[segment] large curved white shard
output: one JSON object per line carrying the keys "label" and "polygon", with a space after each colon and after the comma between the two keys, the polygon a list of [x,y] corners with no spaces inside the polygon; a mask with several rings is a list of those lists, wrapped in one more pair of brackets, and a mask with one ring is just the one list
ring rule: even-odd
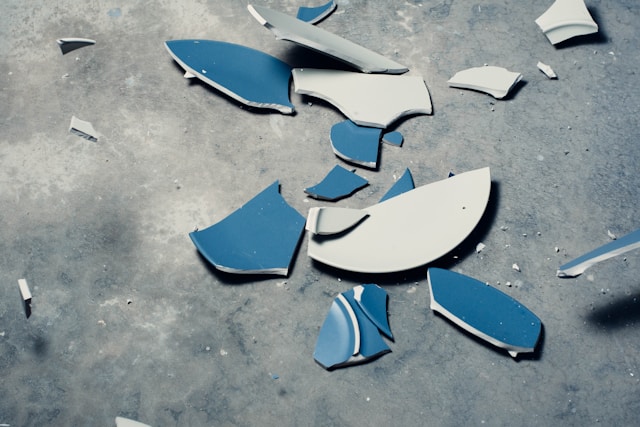
{"label": "large curved white shard", "polygon": [[308,244],[308,256],[320,262],[345,270],[367,273],[386,273],[406,270],[424,265],[448,253],[464,240],[475,227],[483,215],[489,198],[491,183],[489,167],[456,175],[450,178],[417,188],[365,209],[369,216],[356,227],[343,234],[325,236],[310,234]]}
{"label": "large curved white shard", "polygon": [[537,24],[551,43],[556,44],[576,36],[584,35],[598,32],[598,26],[592,18],[583,0],[556,0],[542,15],[535,20]]}
{"label": "large curved white shard", "polygon": [[430,96],[423,78],[419,76],[398,76],[366,74],[337,70],[321,69],[297,68],[292,71],[295,92],[320,98],[333,104],[352,121],[358,125],[381,128],[385,128],[400,117],[410,114],[431,114],[432,108]]}

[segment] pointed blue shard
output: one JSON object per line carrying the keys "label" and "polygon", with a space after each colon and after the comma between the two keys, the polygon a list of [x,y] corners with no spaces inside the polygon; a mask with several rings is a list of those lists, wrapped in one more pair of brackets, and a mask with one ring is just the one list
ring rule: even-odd
{"label": "pointed blue shard", "polygon": [[[391,351],[381,336],[377,324],[373,322],[371,318],[366,314],[358,303],[355,298],[354,289],[353,289],[342,294],[348,302],[353,310],[357,320],[360,334],[360,343],[359,354],[363,360],[375,358]],[[385,322],[386,320],[386,306],[385,307]],[[386,305],[386,297],[385,304]]]}
{"label": "pointed blue shard", "polygon": [[537,316],[513,298],[494,288],[473,278],[461,274],[438,268],[429,268],[428,273],[428,280],[431,296],[431,309],[438,312],[462,328],[496,346],[507,350],[511,356],[516,357],[518,353],[533,352],[538,341],[541,331],[541,322]]}
{"label": "pointed blue shard", "polygon": [[279,192],[279,183],[276,181],[240,208],[219,222],[203,230],[190,233],[190,237],[198,250],[207,260],[217,268],[225,272],[245,274],[270,274],[287,275],[295,251],[303,231],[305,220],[295,209],[288,205]]}
{"label": "pointed blue shard", "polygon": [[330,137],[333,150],[335,154],[346,161],[370,168],[376,168],[378,163],[379,145],[381,133],[381,129],[361,126],[357,125],[349,120],[333,125],[331,130]]}
{"label": "pointed blue shard", "polygon": [[243,46],[226,42],[207,40],[172,40],[165,43],[166,48],[174,59],[186,72],[186,76],[197,78],[236,100],[250,106],[277,110],[284,114],[291,114],[295,109],[289,98],[289,84],[291,76],[291,67],[282,61],[265,53]]}
{"label": "pointed blue shard", "polygon": [[400,132],[396,131],[392,131],[394,132],[390,132],[383,135],[382,140],[383,142],[388,144],[397,146],[401,146],[403,142],[403,136]]}
{"label": "pointed blue shard", "polygon": [[346,363],[359,350],[359,330],[354,313],[347,301],[341,295],[333,301],[329,312],[320,330],[314,353],[314,359],[326,369],[331,369]]}
{"label": "pointed blue shard", "polygon": [[354,173],[338,165],[336,165],[321,182],[314,186],[306,188],[304,191],[312,197],[321,200],[334,201],[348,196],[367,185],[368,181]]}
{"label": "pointed blue shard", "polygon": [[414,189],[415,186],[412,175],[408,167],[403,174],[389,190],[385,194],[380,200],[380,202],[387,200],[404,193]]}
{"label": "pointed blue shard", "polygon": [[388,306],[388,294],[382,288],[375,284],[365,284],[367,285],[358,286],[353,289],[354,294],[354,298],[358,305],[379,330],[392,340],[393,338],[388,321],[387,304]]}
{"label": "pointed blue shard", "polygon": [[297,19],[304,21],[310,24],[315,24],[321,21],[331,14],[335,10],[337,6],[335,0],[330,0],[329,2],[323,5],[315,7],[299,7],[297,15]]}

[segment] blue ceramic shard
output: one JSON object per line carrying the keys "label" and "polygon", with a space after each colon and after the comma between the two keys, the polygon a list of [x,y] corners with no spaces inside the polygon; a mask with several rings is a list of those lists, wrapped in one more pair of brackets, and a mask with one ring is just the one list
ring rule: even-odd
{"label": "blue ceramic shard", "polygon": [[289,267],[303,231],[305,220],[295,209],[288,205],[279,192],[279,183],[276,181],[243,206],[219,222],[203,230],[191,232],[190,236],[198,251],[215,267],[225,272],[245,274],[270,274],[287,275]]}
{"label": "blue ceramic shard", "polygon": [[571,261],[559,267],[557,272],[557,276],[566,278],[575,277],[581,274],[589,267],[597,263],[640,247],[640,228],[618,239],[599,247],[594,250]]}
{"label": "blue ceramic shard", "polygon": [[431,296],[431,309],[438,312],[462,328],[496,346],[507,350],[511,356],[516,357],[518,353],[533,352],[538,341],[541,331],[541,323],[537,316],[513,298],[494,288],[473,278],[461,274],[438,268],[429,268],[428,273],[428,280]]}
{"label": "blue ceramic shard", "polygon": [[382,202],[389,199],[409,191],[413,190],[415,187],[412,175],[408,167],[403,174],[389,190],[385,194],[379,201]]}
{"label": "blue ceramic shard", "polygon": [[306,22],[310,24],[315,24],[321,21],[331,14],[335,10],[337,6],[335,0],[330,0],[329,2],[323,5],[316,7],[299,7],[298,12],[296,17],[300,20]]}
{"label": "blue ceramic shard", "polygon": [[334,201],[348,196],[367,185],[368,181],[354,173],[338,165],[336,165],[321,182],[314,186],[306,188],[304,191],[312,197],[318,199],[330,201]]}
{"label": "blue ceramic shard", "polygon": [[348,119],[332,126],[330,137],[333,150],[335,154],[346,161],[370,168],[375,168],[377,167],[381,129],[368,127],[359,126]]}
{"label": "blue ceramic shard", "polygon": [[383,135],[382,140],[383,142],[388,144],[397,146],[401,146],[403,142],[403,136],[400,132],[395,131],[391,132],[390,132]]}
{"label": "blue ceramic shard", "polygon": [[[342,294],[348,302],[353,310],[357,320],[360,336],[360,347],[357,356],[361,356],[362,360],[358,357],[358,361],[362,361],[376,357],[391,351],[380,335],[380,331],[377,326],[363,310],[354,297],[354,291],[353,289]],[[385,318],[386,316],[386,303],[385,305]]]}
{"label": "blue ceramic shard", "polygon": [[265,53],[243,46],[226,42],[207,40],[173,40],[165,42],[167,50],[177,63],[186,71],[188,76],[194,76],[234,99],[250,106],[277,110],[285,114],[292,114],[295,108],[289,99],[289,83],[291,76],[291,67],[282,61]]}
{"label": "blue ceramic shard", "polygon": [[347,301],[340,294],[333,302],[329,312],[320,330],[314,353],[314,359],[321,365],[327,369],[331,369],[347,362],[359,349],[359,331],[354,313]]}
{"label": "blue ceramic shard", "polygon": [[392,340],[393,338],[388,321],[387,307],[388,303],[388,295],[382,288],[374,284],[365,284],[367,285],[358,286],[353,289],[354,298],[358,305],[379,330]]}

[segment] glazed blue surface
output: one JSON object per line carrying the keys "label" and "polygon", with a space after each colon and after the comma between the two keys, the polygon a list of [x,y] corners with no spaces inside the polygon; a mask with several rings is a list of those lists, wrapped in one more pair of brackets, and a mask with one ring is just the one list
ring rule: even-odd
{"label": "glazed blue surface", "polygon": [[408,167],[403,174],[385,194],[380,200],[380,202],[387,200],[411,190],[413,190],[415,187],[412,175]]}
{"label": "glazed blue surface", "polygon": [[401,146],[403,142],[403,136],[400,132],[396,131],[392,131],[394,132],[390,132],[383,135],[383,142],[393,145],[397,146]]}
{"label": "glazed blue surface", "polygon": [[346,308],[342,304],[342,303],[337,297],[332,303],[330,310],[320,330],[314,353],[314,358],[319,364],[328,369],[346,362],[352,357],[355,343],[354,325],[352,325],[351,320]]}
{"label": "glazed blue surface", "polygon": [[355,163],[364,166],[373,168],[377,167],[381,129],[368,127],[359,126],[348,119],[332,126],[330,137],[331,142],[334,152],[340,157],[347,161]]}
{"label": "glazed blue surface", "polygon": [[[349,303],[354,312],[357,319],[360,335],[360,343],[359,354],[366,359],[374,357],[391,351],[381,336],[378,327],[366,313],[362,309],[354,297],[354,289],[341,293]],[[386,292],[385,295],[385,311],[384,315],[386,323]]]}
{"label": "glazed blue surface", "polygon": [[306,188],[304,191],[314,198],[331,201],[337,200],[348,196],[367,185],[368,181],[354,173],[338,165],[336,165],[321,182],[314,186]]}
{"label": "glazed blue surface", "polygon": [[318,22],[325,18],[335,9],[336,5],[334,0],[330,0],[329,2],[323,5],[316,7],[299,7],[297,15],[297,19],[313,24]]}
{"label": "glazed blue surface", "polygon": [[272,270],[281,270],[273,274],[286,274],[303,231],[305,218],[293,208],[289,206],[279,193],[279,183],[276,181],[243,206],[219,222],[203,230],[190,233],[190,237],[200,253],[215,266],[224,271],[233,272],[263,272],[268,273]]}
{"label": "glazed blue surface", "polygon": [[482,282],[467,276],[447,270],[431,267],[428,271],[430,285],[432,292],[431,297],[446,310],[461,321],[481,332],[508,346],[533,349],[537,343],[541,330],[541,323],[537,316],[524,306],[514,299],[500,291]]}
{"label": "glazed blue surface", "polygon": [[294,107],[289,98],[289,84],[291,76],[291,67],[282,61],[265,53],[240,45],[225,42],[209,40],[172,40],[165,43],[168,50],[174,58],[185,70],[237,100],[251,106],[276,109],[286,113],[293,113]]}
{"label": "glazed blue surface", "polygon": [[355,300],[357,304],[378,329],[388,337],[393,339],[388,320],[387,306],[388,302],[388,294],[380,286],[373,284],[362,285],[363,289],[360,300],[361,301]]}

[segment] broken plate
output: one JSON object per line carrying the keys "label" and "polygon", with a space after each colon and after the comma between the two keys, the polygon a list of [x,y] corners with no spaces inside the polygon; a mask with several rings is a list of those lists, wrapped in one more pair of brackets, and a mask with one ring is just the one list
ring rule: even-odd
{"label": "broken plate", "polygon": [[401,146],[403,142],[403,136],[400,132],[396,131],[395,131],[384,134],[382,138],[382,142],[392,145],[397,146]]}
{"label": "broken plate", "polygon": [[535,22],[540,28],[548,39],[553,45],[577,36],[595,33],[598,31],[598,26],[592,18],[583,0],[556,0]]}
{"label": "broken plate", "polygon": [[510,296],[486,284],[475,279],[461,274],[438,268],[430,268],[427,273],[431,299],[430,309],[438,312],[462,328],[476,336],[496,346],[507,350],[512,357],[516,357],[520,353],[533,352],[538,341],[541,331],[541,321],[535,314]]}
{"label": "broken plate", "polygon": [[557,75],[556,74],[550,66],[546,64],[539,61],[537,64],[538,69],[544,73],[549,79],[557,79]]}
{"label": "broken plate", "polygon": [[409,70],[408,68],[372,51],[308,23],[279,12],[260,6],[248,5],[248,10],[259,23],[272,31],[278,40],[288,40],[332,57],[351,65],[365,73],[378,73],[401,74]]}
{"label": "broken plate", "polygon": [[335,154],[346,161],[370,168],[376,168],[378,162],[379,146],[382,129],[359,126],[348,119],[332,126],[330,136],[331,145]]}
{"label": "broken plate", "polygon": [[412,175],[408,167],[403,174],[385,194],[379,201],[382,202],[389,199],[412,190],[416,187],[415,186]]}
{"label": "broken plate", "polygon": [[336,70],[322,69],[297,68],[292,70],[295,93],[309,95],[323,99],[333,104],[352,121],[357,125],[380,128],[385,128],[400,117],[411,114],[432,114],[432,107],[429,92],[422,77],[416,76],[401,76],[375,75]]}
{"label": "broken plate", "polygon": [[57,44],[58,44],[61,50],[63,55],[74,50],[87,46],[96,44],[95,40],[83,38],[62,38],[57,40]]}
{"label": "broken plate", "polygon": [[348,196],[367,185],[368,181],[354,173],[354,171],[350,171],[338,165],[336,165],[327,175],[322,181],[314,186],[306,188],[304,191],[312,197],[321,200],[334,201]]}
{"label": "broken plate", "polygon": [[299,7],[297,15],[297,19],[306,22],[310,24],[315,24],[321,21],[331,14],[336,8],[337,4],[334,0],[330,0],[329,2],[323,5],[316,7]]}
{"label": "broken plate", "polygon": [[386,273],[406,270],[424,265],[446,254],[462,242],[475,227],[481,218],[487,205],[491,187],[490,168],[483,168],[454,176],[407,192],[365,209],[369,216],[357,226],[344,233],[329,236],[309,235],[308,255],[317,261],[345,270],[367,273]]}
{"label": "broken plate", "polygon": [[70,132],[83,138],[93,142],[97,142],[99,134],[93,127],[91,123],[87,121],[80,120],[74,116],[72,116],[69,128]]}
{"label": "broken plate", "polygon": [[487,93],[497,99],[503,99],[511,90],[522,78],[522,74],[509,71],[505,68],[493,66],[483,66],[471,68],[457,72],[447,83],[452,87],[475,90]]}
{"label": "broken plate", "polygon": [[276,181],[243,206],[219,222],[203,230],[191,232],[190,237],[200,253],[212,264],[221,271],[244,274],[270,274],[287,275],[293,256],[303,232],[305,220],[295,209],[288,205],[279,192],[279,183]]}
{"label": "broken plate", "polygon": [[391,351],[387,344],[381,336],[380,331],[392,339],[388,323],[387,309],[388,297],[383,289],[373,284],[357,286],[351,290],[340,294],[333,302],[329,312],[320,330],[314,353],[314,358],[320,365],[329,370],[371,360]]}
{"label": "broken plate", "polygon": [[309,211],[306,223],[305,229],[313,234],[326,235],[340,233],[345,231],[355,226],[368,216],[367,212],[362,210],[346,208],[338,208],[312,207]]}
{"label": "broken plate", "polygon": [[259,108],[274,109],[284,114],[293,114],[294,106],[289,99],[289,86],[291,71],[291,67],[282,61],[265,53],[243,46],[226,42],[207,40],[172,40],[164,43],[169,53],[186,72],[185,77],[190,78],[195,77],[236,100],[247,105]]}
{"label": "broken plate", "polygon": [[575,277],[581,274],[588,268],[595,264],[605,260],[619,255],[640,247],[640,229],[639,229],[624,236],[597,248],[559,267],[556,276],[566,278]]}

